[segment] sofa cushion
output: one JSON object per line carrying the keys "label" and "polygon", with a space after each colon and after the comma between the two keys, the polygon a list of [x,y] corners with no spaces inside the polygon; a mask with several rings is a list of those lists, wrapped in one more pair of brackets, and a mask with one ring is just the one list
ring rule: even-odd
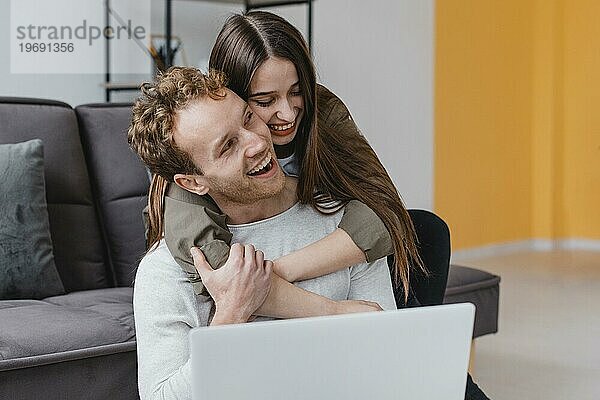
{"label": "sofa cushion", "polygon": [[84,349],[135,340],[135,335],[132,304],[132,288],[109,288],[71,293],[66,295],[51,297],[40,301],[30,300],[8,300],[0,302],[0,358],[4,360]]}
{"label": "sofa cushion", "polygon": [[109,278],[104,245],[94,205],[74,111],[66,104],[58,102],[33,99],[5,98],[0,97],[0,143],[15,143],[37,138],[44,142],[44,168],[48,211],[55,263],[66,291],[74,291],[107,287],[112,283]]}
{"label": "sofa cushion", "polygon": [[43,146],[41,140],[37,139],[17,144],[0,144],[0,180],[2,184],[0,195],[0,259],[0,299],[37,299],[64,293],[64,288],[55,266],[50,235],[44,181]]}
{"label": "sofa cushion", "polygon": [[38,356],[7,360],[0,360],[0,399],[34,399],[55,400],[74,399],[97,400],[140,400],[137,388],[137,369],[136,342],[127,342],[101,346],[89,349],[77,350]]}
{"label": "sofa cushion", "polygon": [[476,307],[474,331],[474,337],[478,337],[486,334],[498,332],[498,319],[499,287],[500,277],[478,269],[454,265],[450,265],[447,287],[444,300],[444,304],[467,302],[473,303]]}
{"label": "sofa cushion", "polygon": [[80,132],[92,185],[92,189],[98,203],[102,227],[108,245],[110,262],[117,286],[128,286],[132,283],[135,270],[145,251],[145,241],[142,217],[142,210],[147,202],[147,194],[149,182],[145,168],[137,156],[129,147],[127,141],[127,131],[131,118],[131,104],[92,104],[76,107],[76,112],[80,126]]}

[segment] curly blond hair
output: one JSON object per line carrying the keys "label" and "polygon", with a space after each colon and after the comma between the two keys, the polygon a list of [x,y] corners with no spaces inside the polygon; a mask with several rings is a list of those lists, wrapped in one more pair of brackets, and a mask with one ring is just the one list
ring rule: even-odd
{"label": "curly blond hair", "polygon": [[141,87],[142,95],[135,102],[132,111],[132,117],[127,136],[129,145],[138,155],[153,175],[148,197],[149,218],[148,249],[160,240],[163,231],[164,197],[169,182],[173,182],[175,174],[202,174],[201,170],[195,165],[189,153],[177,147],[173,139],[176,115],[193,101],[208,97],[216,100],[224,98],[226,81],[225,75],[213,69],[206,74],[195,68],[189,67],[173,67],[158,75],[154,83],[144,83]]}
{"label": "curly blond hair", "polygon": [[128,142],[131,147],[148,167],[153,174],[159,175],[169,181],[173,180],[174,175],[180,173],[188,174],[201,173],[192,161],[190,155],[177,147],[173,139],[175,120],[177,112],[183,109],[192,101],[208,96],[213,99],[219,99],[224,97],[225,78],[223,74],[213,70],[206,74],[195,68],[189,67],[173,67],[158,76],[154,83],[145,83],[141,86],[142,96],[135,101],[132,112],[132,118],[128,131]]}

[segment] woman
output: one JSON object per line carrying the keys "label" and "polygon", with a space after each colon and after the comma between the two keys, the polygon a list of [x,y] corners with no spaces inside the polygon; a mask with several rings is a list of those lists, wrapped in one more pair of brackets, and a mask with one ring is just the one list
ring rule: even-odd
{"label": "woman", "polygon": [[[345,214],[336,232],[319,242],[274,262],[274,272],[290,281],[301,280],[323,275],[360,262],[371,261],[392,254],[397,261],[393,267],[393,275],[397,284],[401,286],[405,302],[408,295],[410,268],[415,267],[425,272],[417,251],[415,235],[411,220],[390,178],[371,147],[353,122],[346,107],[334,94],[316,83],[316,74],[306,44],[297,29],[280,17],[266,12],[251,12],[244,15],[234,15],[226,22],[218,36],[210,58],[210,68],[226,72],[229,88],[245,99],[253,110],[270,128],[279,163],[288,174],[299,177],[298,197],[302,203],[310,204],[325,213],[335,212],[345,205]],[[151,207],[149,245],[157,243],[164,231],[167,245],[200,294],[203,290],[188,250],[198,244],[213,267],[221,266],[227,257],[230,235],[223,223],[225,219],[209,200],[190,195],[172,184],[168,190],[166,182],[156,177],[150,191],[157,197],[166,192],[164,215],[169,224],[161,226],[163,206]],[[190,223],[190,215],[215,215],[213,221],[196,218]],[[212,212],[198,213],[200,207]]]}

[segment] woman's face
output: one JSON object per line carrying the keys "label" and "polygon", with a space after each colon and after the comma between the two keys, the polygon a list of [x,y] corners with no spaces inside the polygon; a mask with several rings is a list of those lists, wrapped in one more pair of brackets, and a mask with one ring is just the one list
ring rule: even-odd
{"label": "woman's face", "polygon": [[268,126],[272,136],[273,144],[280,146],[289,144],[294,138],[303,115],[304,104],[302,91],[295,66],[290,60],[270,56],[256,71],[250,83],[248,103],[256,115],[260,117]]}

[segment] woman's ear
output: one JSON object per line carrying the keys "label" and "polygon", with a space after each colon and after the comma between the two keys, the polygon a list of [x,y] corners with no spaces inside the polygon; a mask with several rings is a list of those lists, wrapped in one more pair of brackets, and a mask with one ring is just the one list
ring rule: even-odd
{"label": "woman's ear", "polygon": [[206,184],[204,176],[199,175],[193,175],[177,174],[174,176],[174,180],[177,185],[187,191],[200,195],[204,195],[208,193],[209,188]]}

